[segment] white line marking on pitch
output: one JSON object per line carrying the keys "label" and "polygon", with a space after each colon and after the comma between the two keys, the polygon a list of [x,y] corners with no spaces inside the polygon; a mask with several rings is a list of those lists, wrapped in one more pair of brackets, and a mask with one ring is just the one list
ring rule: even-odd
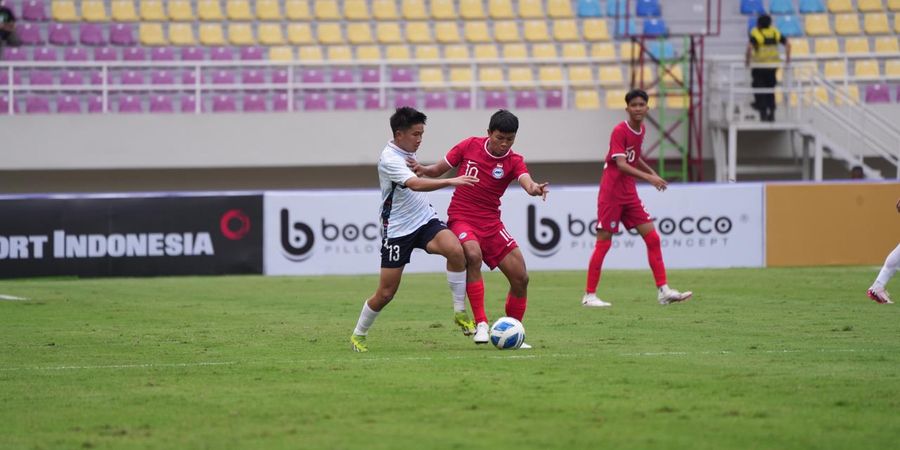
{"label": "white line marking on pitch", "polygon": [[28,300],[27,298],[19,297],[10,295],[0,294],[0,300],[17,301],[23,301]]}
{"label": "white line marking on pitch", "polygon": [[846,353],[863,352],[882,351],[877,349],[825,349],[799,350],[784,349],[780,350],[753,350],[745,352],[735,352],[726,350],[716,351],[686,352],[650,352],[628,353],[621,353],[620,356],[677,356],[700,355],[724,355],[740,353],[747,354],[765,354],[798,353]]}
{"label": "white line marking on pitch", "polygon": [[156,363],[134,364],[103,365],[87,366],[46,366],[24,367],[0,368],[0,371],[40,370],[75,370],[98,369],[122,369],[145,368],[170,367],[192,367],[213,366],[232,365],[238,363],[235,361],[229,361],[225,362],[209,362],[187,363]]}

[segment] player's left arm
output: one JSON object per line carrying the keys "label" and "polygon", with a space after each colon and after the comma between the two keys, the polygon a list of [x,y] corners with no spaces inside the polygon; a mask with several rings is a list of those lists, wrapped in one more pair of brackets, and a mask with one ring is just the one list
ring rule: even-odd
{"label": "player's left arm", "polygon": [[542,200],[546,200],[546,197],[549,192],[549,182],[539,183],[535,182],[527,172],[518,178],[518,182],[529,195],[534,196],[541,196]]}
{"label": "player's left arm", "polygon": [[640,169],[655,176],[659,175],[647,164],[645,160],[641,157],[642,158],[638,158],[638,164],[640,167]]}

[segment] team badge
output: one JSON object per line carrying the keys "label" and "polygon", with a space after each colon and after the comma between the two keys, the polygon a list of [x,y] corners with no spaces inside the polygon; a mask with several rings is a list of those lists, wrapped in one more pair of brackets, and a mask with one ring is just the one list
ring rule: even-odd
{"label": "team badge", "polygon": [[502,166],[498,165],[498,166],[494,168],[492,172],[492,176],[496,179],[501,179],[504,175],[504,171]]}
{"label": "team badge", "polygon": [[611,221],[610,223],[610,227],[613,228],[615,228],[617,226],[617,222],[615,221]]}

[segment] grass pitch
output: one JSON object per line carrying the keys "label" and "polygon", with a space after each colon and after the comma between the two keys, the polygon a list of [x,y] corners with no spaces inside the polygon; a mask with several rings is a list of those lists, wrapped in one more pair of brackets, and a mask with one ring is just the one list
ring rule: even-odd
{"label": "grass pitch", "polygon": [[[0,281],[0,294],[29,298],[25,301],[0,301],[0,449],[82,448],[449,449],[576,449],[599,448],[672,449],[894,448],[900,436],[900,360],[899,305],[876,305],[863,294],[878,271],[873,267],[671,271],[672,287],[696,292],[687,304],[657,306],[650,271],[604,271],[599,296],[614,303],[611,309],[585,309],[579,303],[584,280],[583,272],[532,273],[525,327],[532,350],[506,351],[475,345],[452,327],[452,309],[444,275],[406,275],[400,291],[369,332],[370,353],[352,354],[348,340],[363,301],[377,285],[374,276],[305,278],[245,277]],[[502,315],[506,281],[498,272],[486,276],[488,314],[492,319]]]}

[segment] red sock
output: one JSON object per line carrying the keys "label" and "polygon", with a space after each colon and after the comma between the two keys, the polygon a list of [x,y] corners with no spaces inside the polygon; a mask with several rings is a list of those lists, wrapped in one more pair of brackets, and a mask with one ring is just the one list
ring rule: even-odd
{"label": "red sock", "polygon": [[505,308],[506,314],[508,317],[512,317],[522,322],[525,313],[527,301],[527,297],[515,297],[510,293],[508,293]]}
{"label": "red sock", "polygon": [[467,283],[466,290],[474,317],[476,324],[483,322],[487,323],[488,321],[485,310],[484,293],[484,286],[483,279],[476,282]]}
{"label": "red sock", "polygon": [[647,247],[648,257],[649,264],[653,273],[657,287],[667,284],[665,266],[663,260],[659,236],[655,229],[643,237]]}
{"label": "red sock", "polygon": [[587,276],[587,281],[585,291],[587,293],[595,293],[601,276],[602,263],[612,244],[612,240],[596,240],[595,247],[590,259]]}

